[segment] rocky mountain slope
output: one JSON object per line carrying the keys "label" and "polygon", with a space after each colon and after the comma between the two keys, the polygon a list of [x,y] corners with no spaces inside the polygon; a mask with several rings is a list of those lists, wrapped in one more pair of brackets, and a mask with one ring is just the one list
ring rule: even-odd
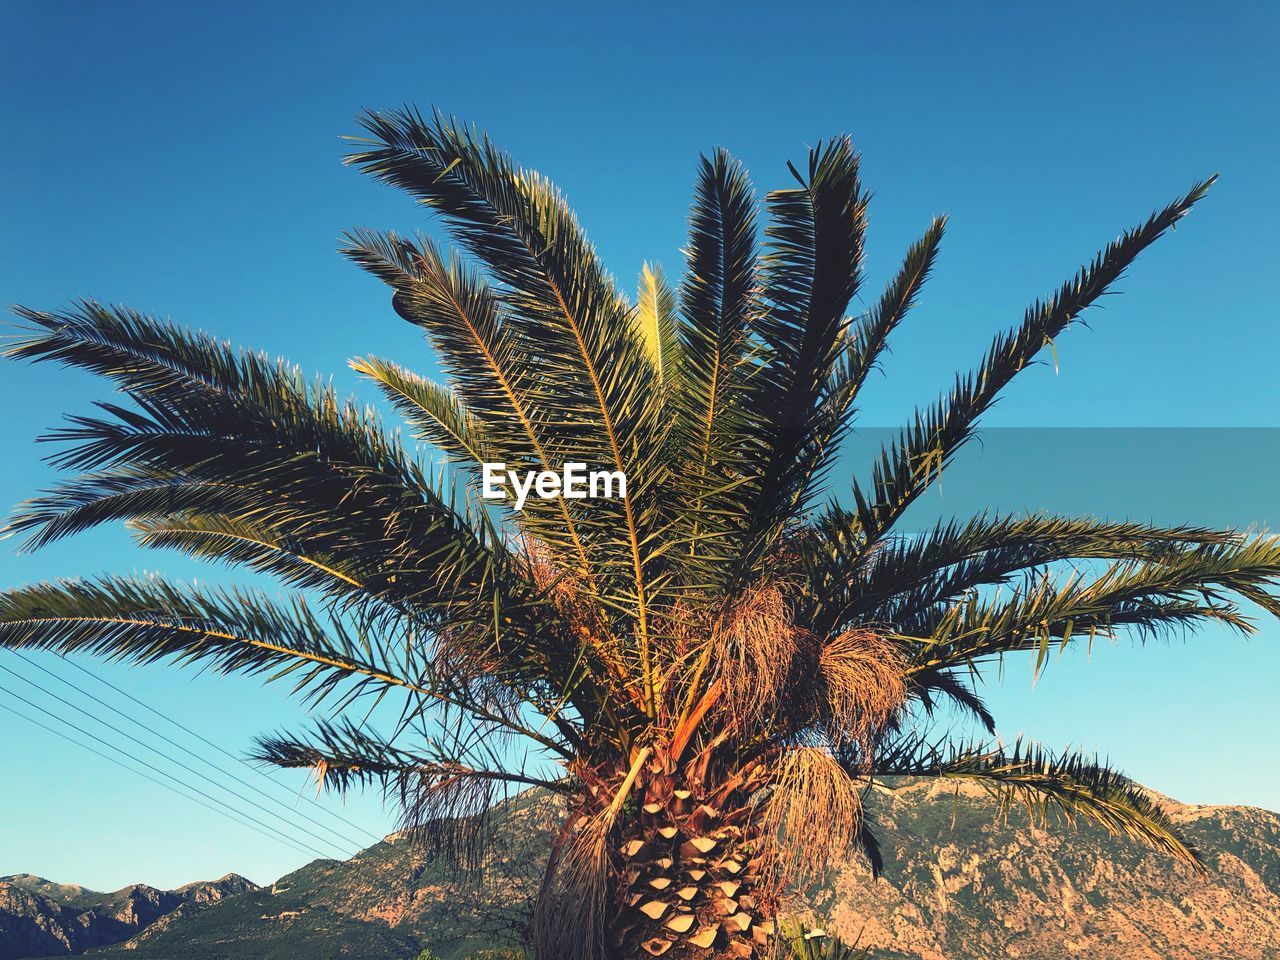
{"label": "rocky mountain slope", "polygon": [[[1202,852],[1209,871],[1205,876],[1092,827],[1040,829],[1016,809],[1003,817],[994,801],[979,790],[919,783],[876,795],[868,807],[883,839],[886,873],[875,881],[858,861],[837,866],[827,884],[810,892],[809,901],[847,940],[857,940],[881,960],[987,960],[996,956],[1029,960],[1272,960],[1280,956],[1280,815],[1254,808],[1171,805],[1172,813]],[[206,909],[187,901],[115,946],[89,950],[88,957],[151,960],[323,960],[339,957],[403,960],[427,944],[447,959],[518,940],[556,814],[548,803],[526,795],[504,809],[488,865],[491,882],[479,888],[401,837],[391,837],[345,862],[316,861],[266,889],[247,888]],[[52,884],[43,893],[36,878],[8,879],[8,889],[73,911],[83,895]]]}
{"label": "rocky mountain slope", "polygon": [[1170,804],[1171,815],[1200,851],[1209,872],[1204,875],[1130,842],[1118,841],[1092,825],[1044,830],[1031,826],[1020,810],[999,819],[993,800],[980,790],[917,783],[880,800],[873,815],[885,841],[885,876],[873,882],[861,865],[845,865],[814,901],[833,918],[832,926],[846,938],[857,938],[882,959],[943,960],[1002,957],[1043,960],[1079,957],[1093,960],[1272,960],[1280,956],[1280,815],[1255,808]]}
{"label": "rocky mountain slope", "polygon": [[105,894],[74,885],[59,884],[26,874],[0,877],[0,960],[20,957],[77,954],[93,948],[126,940],[178,909],[199,910],[219,902],[225,898],[259,889],[249,881],[232,873],[217,881],[191,884],[168,892],[140,884]]}

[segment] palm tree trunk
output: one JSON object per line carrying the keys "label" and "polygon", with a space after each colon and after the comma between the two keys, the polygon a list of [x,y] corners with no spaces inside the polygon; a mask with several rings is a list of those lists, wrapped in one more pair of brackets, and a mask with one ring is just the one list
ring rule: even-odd
{"label": "palm tree trunk", "polygon": [[676,772],[659,754],[650,764],[620,830],[619,863],[606,946],[621,960],[632,960],[660,956],[673,960],[765,957],[775,930],[776,898],[768,888],[757,811],[750,801],[764,779],[764,768],[757,764],[733,772],[703,758]]}

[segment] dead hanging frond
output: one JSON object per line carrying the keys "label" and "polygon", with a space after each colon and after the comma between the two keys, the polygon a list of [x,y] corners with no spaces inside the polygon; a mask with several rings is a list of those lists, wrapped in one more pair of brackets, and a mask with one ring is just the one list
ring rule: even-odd
{"label": "dead hanging frond", "polygon": [[356,787],[380,787],[387,799],[397,801],[401,812],[400,828],[416,843],[448,855],[441,860],[466,871],[483,865],[492,806],[514,793],[532,786],[560,792],[564,784],[537,775],[537,771],[514,767],[509,753],[493,740],[503,728],[495,723],[481,739],[482,747],[457,738],[426,740],[410,751],[366,726],[347,719],[316,721],[303,731],[259,737],[252,758],[281,768],[311,770],[322,788],[342,794]]}
{"label": "dead hanging frond", "polygon": [[769,713],[784,696],[800,639],[782,591],[775,585],[749,589],[724,613],[712,629],[710,637],[712,676],[722,684],[727,711],[738,721],[755,720]]}
{"label": "dead hanging frond", "polygon": [[591,815],[583,815],[567,824],[551,857],[535,910],[533,929],[534,956],[540,960],[602,960],[605,956],[604,932],[609,918],[608,898],[611,875],[610,839],[615,817],[606,809]]}
{"label": "dead hanging frond", "polygon": [[778,773],[772,788],[763,802],[763,851],[766,871],[779,889],[817,879],[832,863],[837,863],[854,848],[862,821],[862,807],[858,784],[828,751],[814,747],[797,747],[787,750],[780,759]]}
{"label": "dead hanging frond", "polygon": [[435,673],[454,689],[467,690],[482,708],[505,717],[517,715],[524,703],[522,693],[509,682],[513,673],[510,663],[504,659],[500,639],[495,637],[493,631],[471,624],[458,627],[446,625],[436,630],[432,663]]}
{"label": "dead hanging frond", "polygon": [[833,747],[838,748],[852,744],[862,746],[864,755],[869,752],[868,746],[905,702],[908,692],[905,658],[900,646],[869,629],[845,631],[821,649],[818,661],[823,702],[820,707]]}
{"label": "dead hanging frond", "polygon": [[482,771],[471,769],[459,764],[438,764],[400,773],[394,778],[393,787],[398,796],[402,813],[402,829],[416,842],[447,854],[444,862],[452,864],[462,871],[477,871],[483,866],[490,828],[490,813],[494,805],[510,795],[510,785]]}
{"label": "dead hanging frond", "polygon": [[553,850],[535,911],[534,926],[534,955],[541,960],[603,960],[605,953],[604,933],[611,918],[609,896],[614,867],[611,856],[616,840],[615,827],[651,755],[649,747],[636,752],[628,772],[620,780],[598,779],[586,769],[579,771],[586,781],[595,783],[584,796],[590,805],[567,822]]}

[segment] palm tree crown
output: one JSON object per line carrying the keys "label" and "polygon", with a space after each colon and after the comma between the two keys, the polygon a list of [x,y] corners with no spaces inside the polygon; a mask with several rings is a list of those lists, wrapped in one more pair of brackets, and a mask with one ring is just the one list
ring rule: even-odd
{"label": "palm tree crown", "polygon": [[[995,731],[974,683],[984,665],[1017,650],[1036,654],[1130,627],[1143,636],[1214,621],[1248,632],[1242,601],[1279,614],[1280,542],[1223,531],[1049,516],[982,516],[906,536],[897,521],[959,451],[1002,389],[1056,339],[1207,192],[1209,180],[1125,232],[993,343],[977,365],[888,444],[844,506],[821,499],[862,386],[927,281],[945,226],[935,219],[866,312],[849,312],[861,284],[867,196],[847,137],[819,144],[760,208],[742,166],[721,150],[699,163],[685,271],[677,286],[646,265],[634,303],[619,292],[558,191],[465,126],[410,110],[366,114],[351,164],[436,210],[458,247],[367,229],[349,233],[343,253],[392,287],[394,311],[426,333],[450,382],[445,387],[377,356],[353,360],[422,438],[460,465],[468,483],[448,485],[386,431],[374,413],[288,366],[126,310],[83,301],[65,312],[18,311],[31,324],[7,355],[86,368],[111,379],[133,404],[106,403],[54,433],[68,480],[19,508],[10,526],[35,547],[108,521],[127,520],[139,542],[267,572],[296,591],[286,602],[256,590],[212,590],[144,576],[70,580],[0,593],[0,644],[270,674],[330,708],[311,730],[261,740],[261,759],[320,770],[328,786],[381,782],[403,800],[408,821],[442,840],[472,840],[501,790],[537,785],[564,795],[568,811],[541,895],[538,946],[544,956],[763,956],[783,891],[852,846],[879,860],[859,796],[878,777],[970,778],[1036,812],[1088,817],[1195,863],[1195,854],[1144,790],[1084,757],[932,734],[928,717],[943,703]],[[476,499],[481,464],[555,471],[572,462],[626,474],[627,496],[608,499],[529,498],[520,513]],[[380,733],[343,711],[358,698],[391,693],[407,704],[397,730]]]}

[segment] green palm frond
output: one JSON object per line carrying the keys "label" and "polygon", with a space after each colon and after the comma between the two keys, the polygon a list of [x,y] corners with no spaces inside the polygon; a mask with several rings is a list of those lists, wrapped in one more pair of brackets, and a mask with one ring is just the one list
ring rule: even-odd
{"label": "green palm frond", "polygon": [[982,514],[967,521],[942,521],[924,535],[884,538],[877,550],[868,554],[863,549],[860,520],[855,513],[832,508],[815,525],[824,549],[818,553],[812,589],[824,604],[814,617],[825,626],[835,627],[849,621],[900,622],[947,602],[956,600],[978,588],[1007,583],[1013,578],[1066,560],[1156,560],[1187,546],[1240,543],[1238,534],[1193,526],[1166,527],[1130,521],[1109,521],[1035,513],[1023,516]]}
{"label": "green palm frond", "polygon": [[1216,178],[1194,184],[1187,194],[1152,215],[1145,223],[1122,234],[1049,298],[1029,306],[1021,326],[997,336],[977,370],[959,377],[949,395],[916,415],[914,422],[882,452],[874,466],[871,490],[853,484],[867,543],[875,543],[940,473],[969,438],[979,417],[992,405],[1007,384],[1086,310],[1108,291],[1140,253],[1183,218],[1206,193]]}
{"label": "green palm frond", "polygon": [[765,307],[753,330],[763,344],[763,356],[751,376],[745,403],[751,415],[746,470],[752,481],[732,493],[741,502],[744,525],[739,559],[731,574],[741,577],[772,547],[783,527],[810,496],[824,462],[831,425],[823,415],[823,400],[847,330],[846,309],[860,283],[867,201],[858,176],[858,159],[847,137],[811,149],[806,173],[790,168],[799,186],[770,193],[767,199],[770,215],[762,275]]}
{"label": "green palm frond", "polygon": [[937,218],[919,241],[912,245],[898,273],[887,287],[874,307],[846,329],[838,358],[828,377],[814,433],[811,473],[817,475],[835,454],[851,425],[856,401],[870,371],[875,368],[892,332],[905,318],[932,269],[945,226],[945,218]]}
{"label": "green palm frond", "polygon": [[636,309],[636,321],[646,353],[657,372],[657,380],[670,391],[677,386],[680,373],[680,346],[677,334],[677,293],[671,286],[661,268],[647,264],[642,266]]}
{"label": "green palm frond", "polygon": [[26,545],[30,550],[111,521],[126,521],[142,546],[180,550],[196,557],[250,567],[274,574],[293,587],[324,590],[324,603],[358,613],[366,619],[402,616],[414,606],[390,566],[393,558],[378,542],[365,539],[359,530],[339,519],[323,520],[323,511],[301,496],[282,501],[271,488],[227,481],[193,480],[178,474],[135,464],[81,474],[52,488],[45,495],[20,505],[8,525],[12,533],[28,533]]}
{"label": "green palm frond", "polygon": [[573,427],[573,436],[563,436],[564,454],[592,463],[622,469],[647,452],[644,443],[660,425],[654,398],[655,373],[648,364],[625,305],[562,197],[539,175],[519,169],[489,141],[438,115],[430,123],[414,111],[365,114],[360,121],[373,138],[366,149],[353,153],[348,161],[383,181],[402,188],[438,211],[457,240],[488,268],[500,285],[497,292],[510,311],[510,322],[538,346],[538,353],[530,357],[532,370],[554,382],[560,390],[556,412]]}
{"label": "green palm frond", "polygon": [[144,664],[170,658],[180,663],[207,664],[222,672],[268,673],[274,678],[292,678],[296,690],[320,700],[345,681],[410,689],[430,684],[428,676],[406,678],[390,651],[369,648],[367,638],[352,634],[339,619],[317,615],[298,596],[281,605],[259,592],[242,589],[219,591],[176,585],[155,576],[60,581],[0,592],[0,645],[13,648],[51,650],[66,654],[83,653]]}
{"label": "green palm frond", "polygon": [[[70,445],[54,459],[63,468],[87,471],[73,482],[18,512],[13,525],[42,539],[99,519],[153,518],[181,512],[224,513],[230,508],[253,512],[257,522],[289,533],[308,556],[349,555],[370,590],[425,610],[464,609],[504,578],[505,552],[481,517],[463,517],[367,411],[339,401],[328,387],[307,387],[298,372],[255,355],[239,354],[203,335],[185,333],[132,312],[87,304],[65,314],[23,313],[37,328],[8,351],[11,356],[57,360],[112,377],[140,406],[142,413],[104,404],[105,417],[79,417],[51,436]],[[156,481],[173,486],[178,502],[162,504]]]}
{"label": "green palm frond", "polygon": [[466,713],[477,723],[501,728],[560,754],[568,753],[560,739],[542,734],[471,688],[472,678],[451,672],[435,655],[435,645],[421,643],[410,622],[397,631],[374,634],[350,628],[339,616],[319,616],[298,595],[281,604],[251,589],[206,590],[147,576],[58,581],[0,592],[0,647],[80,653],[137,663],[171,662],[292,680],[294,691],[316,704],[342,691],[342,704],[364,693],[393,689],[423,698],[425,706]]}
{"label": "green palm frond", "polygon": [[[418,788],[422,780],[474,780],[525,786],[537,786],[558,792],[565,790],[563,782],[540,777],[521,769],[506,769],[496,763],[488,766],[471,766],[458,760],[456,751],[447,746],[442,749],[426,740],[418,750],[407,750],[383,738],[369,728],[344,719],[337,721],[317,721],[302,735],[277,734],[258,738],[250,759],[284,768],[313,769],[323,772],[323,786],[341,792],[357,786],[370,785],[391,786],[403,791]],[[490,756],[484,759],[491,761],[501,758]]]}
{"label": "green palm frond", "polygon": [[1112,835],[1134,838],[1204,871],[1198,852],[1151,794],[1119,773],[1078,753],[1056,755],[1021,739],[1010,750],[988,744],[929,744],[916,741],[903,745],[897,754],[886,756],[877,768],[877,775],[888,777],[919,777],[970,782],[981,786],[1008,808],[1016,804],[1024,807],[1035,823],[1044,823],[1054,814],[1070,822],[1085,820],[1099,824]]}
{"label": "green palm frond", "polygon": [[1096,577],[1075,574],[1063,582],[1045,574],[1031,579],[1008,597],[976,595],[953,605],[940,605],[920,620],[921,630],[906,639],[918,645],[917,664],[927,668],[969,664],[975,660],[1017,651],[1037,651],[1037,669],[1043,666],[1050,648],[1126,628],[1142,635],[1158,635],[1173,628],[1216,622],[1246,633],[1255,629],[1238,604],[1243,598],[1275,616],[1280,607],[1275,591],[1280,584],[1280,540],[1274,537],[1256,537],[1243,540],[1183,548],[1152,561],[1117,561]]}
{"label": "green palm frond", "polygon": [[994,735],[996,731],[995,719],[981,698],[956,669],[928,669],[914,672],[908,695],[921,703],[927,715],[933,715],[938,698],[943,698],[977,721],[988,734]]}
{"label": "green palm frond", "polygon": [[[549,471],[556,468],[557,438],[551,423],[557,419],[530,359],[535,347],[525,343],[521,330],[506,320],[500,299],[481,274],[453,254],[446,258],[427,237],[414,243],[393,233],[359,230],[348,233],[342,253],[394,289],[392,304],[399,315],[425,331],[467,410],[485,422],[491,461]],[[529,502],[527,522],[541,541],[564,552],[576,570],[591,579],[591,565],[579,526],[582,511],[572,511],[565,500],[553,503]]]}
{"label": "green palm frond", "polygon": [[59,483],[41,495],[20,504],[4,529],[7,535],[26,534],[22,549],[33,551],[57,541],[112,521],[184,513],[197,510],[232,513],[251,509],[257,495],[250,489],[222,481],[194,482],[178,474],[149,467],[126,465],[87,473]]}
{"label": "green palm frond", "polygon": [[661,456],[667,423],[656,377],[626,305],[561,195],[542,176],[519,168],[488,140],[437,114],[430,123],[414,110],[366,113],[360,120],[371,139],[347,160],[366,172],[413,195],[439,212],[456,240],[489,269],[512,322],[538,350],[529,356],[530,370],[557,393],[558,431],[555,454],[560,462],[574,461],[621,472],[628,477],[628,497],[599,503],[583,520],[598,545],[595,575],[628,584],[614,597],[636,623],[636,655],[651,700],[656,671],[649,635],[651,604],[649,575],[656,534],[664,516],[655,499],[666,472]]}
{"label": "green palm frond", "polygon": [[[373,593],[360,578],[361,571],[349,562],[345,555],[312,556],[284,530],[240,516],[223,513],[206,514],[175,511],[152,518],[143,518],[135,514],[128,524],[139,544],[149,548],[178,550],[194,557],[246,567],[273,575],[294,588],[319,591],[338,608],[345,599],[359,604]],[[388,604],[387,616],[405,616],[405,611]]]}
{"label": "green palm frond", "polygon": [[703,503],[719,495],[742,467],[739,439],[746,429],[741,408],[745,381],[751,369],[749,332],[760,314],[755,194],[743,166],[722,149],[701,158],[689,220],[688,264],[680,290],[680,325],[681,389],[676,399],[680,424],[679,441],[688,467],[673,479],[681,493],[700,508],[687,515],[681,534],[688,542],[689,564],[698,562],[702,579],[710,577],[731,553],[736,519],[731,512],[702,509]]}
{"label": "green palm frond", "polygon": [[393,362],[374,357],[350,360],[351,368],[376,383],[386,397],[414,430],[417,438],[427,441],[470,466],[501,461],[500,446],[490,437],[488,425],[467,408],[452,390],[420,376]]}
{"label": "green palm frond", "polygon": [[855,396],[887,347],[889,337],[905,318],[913,306],[934,265],[946,225],[946,217],[937,217],[922,237],[910,247],[898,272],[885,289],[873,308],[850,329],[843,363],[837,370],[840,383],[828,391],[834,396],[844,393],[851,397]]}
{"label": "green palm frond", "polygon": [[394,289],[393,306],[401,316],[422,329],[437,352],[452,384],[466,406],[485,421],[497,438],[503,456],[515,462],[550,463],[542,449],[551,441],[543,425],[547,417],[526,360],[528,352],[518,330],[505,320],[499,299],[483,278],[456,256],[445,257],[429,239],[421,238],[415,243],[392,233],[359,230],[348,233],[342,253]]}

